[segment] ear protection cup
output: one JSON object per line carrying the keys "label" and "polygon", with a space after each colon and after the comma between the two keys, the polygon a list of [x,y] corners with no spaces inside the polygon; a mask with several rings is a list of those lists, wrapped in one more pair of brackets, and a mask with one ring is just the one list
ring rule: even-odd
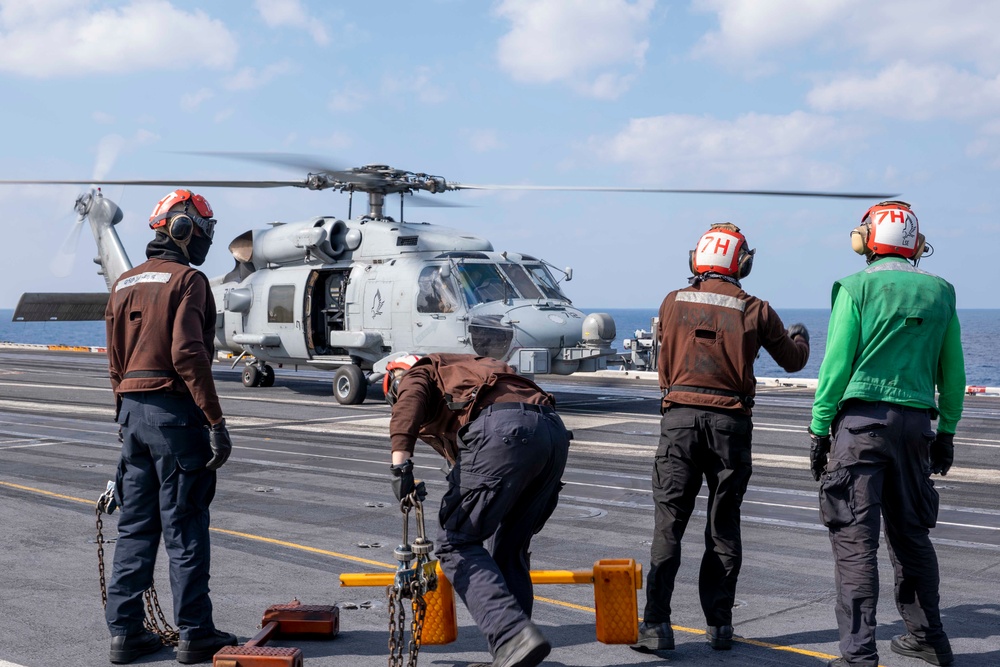
{"label": "ear protection cup", "polygon": [[404,373],[401,371],[390,371],[386,373],[383,382],[383,390],[386,403],[391,407],[395,404],[398,394],[399,383]]}
{"label": "ear protection cup", "polygon": [[867,223],[859,226],[851,231],[851,246],[854,252],[860,255],[865,255],[867,248],[867,241],[869,226]]}
{"label": "ear protection cup", "polygon": [[745,245],[741,250],[738,268],[738,275],[739,279],[743,279],[749,275],[752,269],[754,257],[756,250],[746,250]]}
{"label": "ear protection cup", "polygon": [[927,246],[925,237],[922,233],[918,233],[917,236],[916,247],[914,253],[913,260],[915,261],[920,259],[924,254],[926,250]]}
{"label": "ear protection cup", "polygon": [[166,229],[168,236],[178,244],[186,244],[190,239],[193,233],[194,226],[194,222],[189,216],[182,214],[178,214],[168,219]]}

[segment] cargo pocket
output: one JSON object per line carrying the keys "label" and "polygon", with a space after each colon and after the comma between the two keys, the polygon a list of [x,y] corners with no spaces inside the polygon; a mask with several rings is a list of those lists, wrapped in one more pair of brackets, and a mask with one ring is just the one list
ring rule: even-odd
{"label": "cargo pocket", "polygon": [[926,528],[935,528],[939,510],[939,495],[937,491],[934,487],[934,483],[928,476],[921,480],[919,487],[919,495],[917,499],[918,505],[916,513],[919,524]]}
{"label": "cargo pocket", "polygon": [[469,472],[461,469],[460,465],[452,470],[448,477],[450,484],[443,498],[439,516],[440,523],[445,530],[460,533],[473,538],[488,537],[499,525],[500,517],[493,517],[493,507],[501,481],[499,477]]}
{"label": "cargo pocket", "polygon": [[843,527],[852,523],[855,517],[853,479],[849,468],[840,468],[824,474],[820,486],[819,497],[820,511],[823,524],[829,528]]}

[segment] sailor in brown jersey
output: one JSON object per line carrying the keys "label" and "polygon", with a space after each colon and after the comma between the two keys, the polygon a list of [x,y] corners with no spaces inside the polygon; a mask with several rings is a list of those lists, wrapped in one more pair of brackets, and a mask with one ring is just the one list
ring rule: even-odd
{"label": "sailor in brown jersey", "polygon": [[[496,667],[532,667],[544,659],[551,647],[531,620],[533,597],[528,550],[532,536],[540,531],[556,506],[571,436],[554,410],[555,398],[505,364],[490,358],[456,354],[432,354],[418,358],[411,354],[388,363],[384,386],[387,402],[392,406],[391,429],[393,489],[398,500],[415,490],[411,459],[417,438],[428,443],[452,465],[441,507],[437,555],[443,570],[488,641]],[[490,552],[483,544],[492,537]]]}
{"label": "sailor in brown jersey", "polygon": [[122,449],[115,489],[121,509],[112,577],[107,590],[106,620],[112,636],[110,662],[126,664],[163,647],[160,638],[144,628],[143,593],[151,584],[161,532],[168,557],[175,620],[180,634],[176,659],[183,664],[206,661],[222,646],[236,644],[236,636],[215,629],[208,586],[210,565],[209,506],[215,494],[217,469],[227,461],[232,447],[211,373],[216,309],[206,276],[189,265],[202,265],[211,245],[215,222],[207,200],[187,190],[178,190],[165,196],[153,211],[149,225],[158,232],[146,249],[148,261],[124,273],[112,287],[106,315],[109,374],[115,397]]}
{"label": "sailor in brown jersey", "polygon": [[646,606],[636,651],[674,649],[670,603],[680,560],[681,541],[704,477],[708,486],[707,526],[699,579],[700,600],[706,619],[708,641],[714,649],[727,650],[732,644],[732,610],[741,562],[740,506],[751,474],[751,416],[756,382],[752,366],[761,346],[789,373],[802,369],[809,357],[809,336],[803,324],[793,325],[788,331],[769,304],[743,291],[739,281],[751,272],[754,253],[735,224],[714,224],[690,254],[691,286],[666,295],[659,312],[659,381],[663,394],[660,444],[656,452],[652,482],[655,505],[655,525],[646,590]]}

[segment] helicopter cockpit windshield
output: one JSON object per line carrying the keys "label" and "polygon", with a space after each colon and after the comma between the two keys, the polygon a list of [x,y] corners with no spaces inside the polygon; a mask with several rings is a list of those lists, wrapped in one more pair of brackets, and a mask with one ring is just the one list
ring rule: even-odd
{"label": "helicopter cockpit windshield", "polygon": [[[540,299],[554,299],[569,302],[568,298],[561,292],[556,281],[543,264],[525,265],[511,261],[496,263],[487,261],[479,262],[464,260],[455,265],[454,275],[457,280],[457,286],[469,308],[485,303],[519,298],[535,300]],[[434,284],[429,276],[421,275],[421,294],[433,292],[437,293],[449,288],[445,285],[449,281],[440,277],[439,272],[435,272]]]}
{"label": "helicopter cockpit windshield", "polygon": [[532,265],[525,265],[525,269],[529,272],[535,283],[541,290],[545,298],[564,300],[564,301],[571,302],[560,289],[558,283],[546,267],[541,264],[536,264]]}
{"label": "helicopter cockpit windshield", "polygon": [[491,263],[470,263],[462,262],[456,268],[456,275],[467,304],[470,308],[479,304],[497,301],[504,301],[509,298],[516,295],[495,264]]}

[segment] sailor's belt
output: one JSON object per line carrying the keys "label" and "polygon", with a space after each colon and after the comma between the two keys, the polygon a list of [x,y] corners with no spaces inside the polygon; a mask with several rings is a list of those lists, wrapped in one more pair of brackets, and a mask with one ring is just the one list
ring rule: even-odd
{"label": "sailor's belt", "polygon": [[494,411],[501,410],[519,409],[523,411],[537,412],[543,414],[554,414],[555,410],[551,407],[546,405],[515,402],[503,402],[492,404],[483,409],[483,412],[490,410]]}

